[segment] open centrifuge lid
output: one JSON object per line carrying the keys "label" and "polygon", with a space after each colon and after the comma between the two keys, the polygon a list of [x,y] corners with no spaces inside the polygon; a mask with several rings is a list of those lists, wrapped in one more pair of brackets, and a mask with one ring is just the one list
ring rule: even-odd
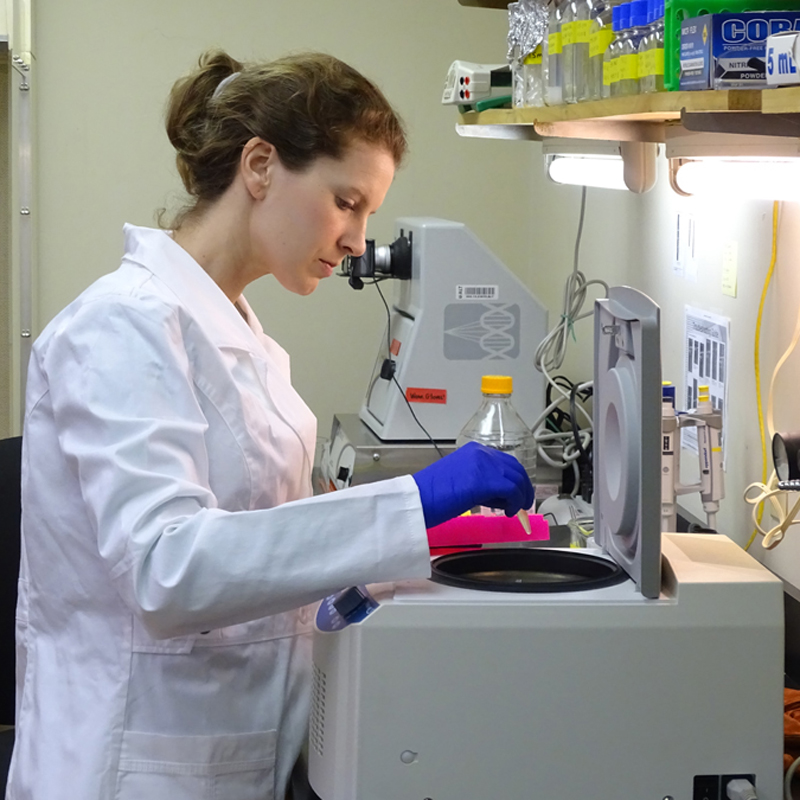
{"label": "open centrifuge lid", "polygon": [[644,597],[655,598],[660,594],[661,420],[661,383],[659,309],[646,295],[629,287],[611,287],[607,298],[595,302],[595,350],[593,403],[594,440],[593,444],[595,540],[634,581]]}

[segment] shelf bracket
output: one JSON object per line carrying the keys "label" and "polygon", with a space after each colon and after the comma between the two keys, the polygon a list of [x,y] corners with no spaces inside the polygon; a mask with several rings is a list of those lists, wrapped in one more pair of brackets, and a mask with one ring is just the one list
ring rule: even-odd
{"label": "shelf bracket", "polygon": [[534,122],[535,131],[542,137],[570,138],[649,143],[660,143],[665,141],[666,122],[660,120],[648,121],[633,121],[598,118],[593,120],[568,120],[552,122]]}
{"label": "shelf bracket", "polygon": [[538,134],[533,125],[527,124],[474,124],[470,125],[456,124],[455,128],[458,135],[467,138],[485,138],[515,140],[541,141],[542,137]]}
{"label": "shelf bracket", "polygon": [[697,132],[743,134],[771,136],[800,137],[800,113],[772,114],[765,114],[757,112],[692,112],[682,109],[681,114],[681,123],[686,130]]}

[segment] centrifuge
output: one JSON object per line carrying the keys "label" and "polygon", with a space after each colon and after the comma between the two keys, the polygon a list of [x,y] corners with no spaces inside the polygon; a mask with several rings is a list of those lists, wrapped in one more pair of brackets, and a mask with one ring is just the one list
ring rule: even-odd
{"label": "centrifuge", "polygon": [[783,593],[780,581],[723,534],[660,534],[660,357],[658,308],[645,295],[626,287],[615,287],[595,307],[595,549],[492,548],[452,554],[433,560],[432,579],[354,587],[328,598],[318,609],[313,648],[314,683],[309,748],[309,778],[322,800],[533,800],[720,800],[732,779],[748,780],[762,800],[781,800],[783,736]]}

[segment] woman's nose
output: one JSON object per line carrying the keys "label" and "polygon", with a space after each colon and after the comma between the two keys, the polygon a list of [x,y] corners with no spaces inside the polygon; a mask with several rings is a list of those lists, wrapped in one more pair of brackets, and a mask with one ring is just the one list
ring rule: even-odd
{"label": "woman's nose", "polygon": [[357,257],[363,255],[366,250],[366,222],[358,222],[350,225],[341,238],[341,244],[348,254]]}

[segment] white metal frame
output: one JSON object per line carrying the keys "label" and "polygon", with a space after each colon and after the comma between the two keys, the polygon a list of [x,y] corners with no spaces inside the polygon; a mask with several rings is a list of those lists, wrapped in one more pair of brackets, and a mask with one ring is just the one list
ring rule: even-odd
{"label": "white metal frame", "polygon": [[0,0],[11,57],[9,116],[11,129],[9,133],[11,192],[10,210],[11,252],[11,297],[10,310],[12,329],[10,423],[13,433],[19,433],[22,427],[27,369],[32,342],[36,332],[36,243],[34,189],[34,112],[33,91],[35,70],[32,43],[31,0]]}

